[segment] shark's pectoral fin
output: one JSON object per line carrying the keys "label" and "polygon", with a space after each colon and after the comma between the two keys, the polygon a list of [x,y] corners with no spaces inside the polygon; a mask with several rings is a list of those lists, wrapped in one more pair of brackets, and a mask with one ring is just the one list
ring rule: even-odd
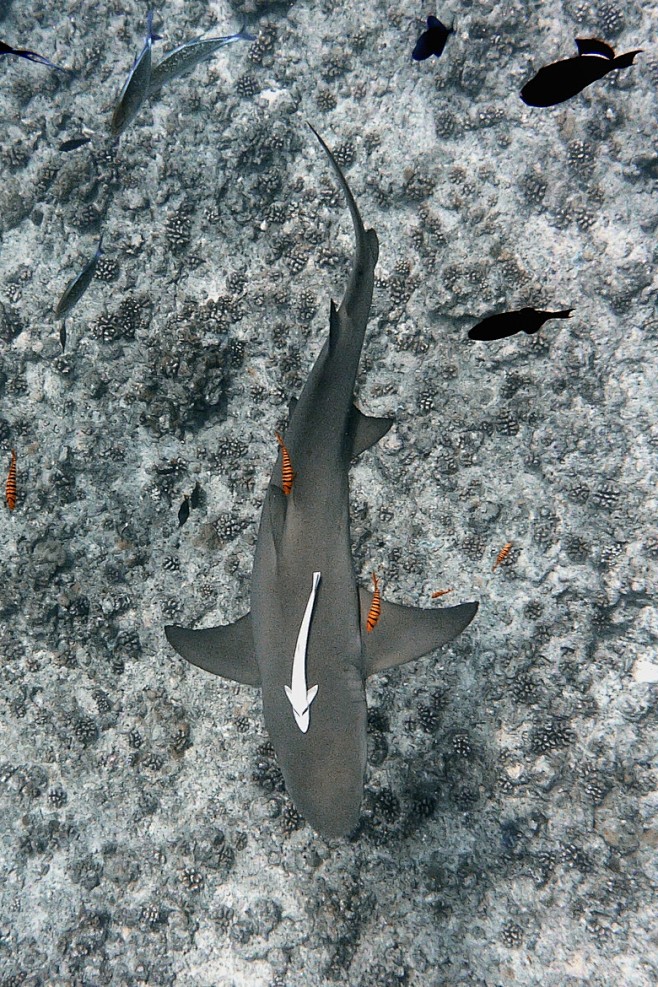
{"label": "shark's pectoral fin", "polygon": [[165,626],[165,633],[168,641],[179,654],[191,663],[212,673],[240,683],[256,686],[260,685],[260,674],[255,655],[250,613],[232,624],[210,628],[194,630],[172,625]]}
{"label": "shark's pectoral fin", "polygon": [[348,429],[351,441],[351,459],[355,458],[363,452],[377,443],[390,429],[394,423],[394,419],[381,417],[370,417],[363,414],[357,407],[353,406],[350,415]]}
{"label": "shark's pectoral fin", "polygon": [[421,657],[455,638],[468,626],[478,609],[478,603],[471,602],[448,608],[426,609],[404,606],[382,601],[379,619],[371,634],[366,633],[364,621],[370,605],[372,594],[360,588],[359,592],[362,620],[362,638],[365,655],[367,676]]}

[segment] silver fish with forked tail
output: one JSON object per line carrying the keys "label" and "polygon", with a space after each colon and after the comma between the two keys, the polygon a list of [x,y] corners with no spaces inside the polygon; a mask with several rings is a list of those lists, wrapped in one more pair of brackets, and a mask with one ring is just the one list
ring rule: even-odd
{"label": "silver fish with forked tail", "polygon": [[147,18],[147,32],[142,50],[136,59],[123,87],[116,107],[113,114],[110,128],[112,135],[116,137],[120,136],[134,119],[149,93],[151,74],[152,46],[154,41],[161,40],[161,36],[152,32],[153,11],[149,11]]}
{"label": "silver fish with forked tail", "polygon": [[238,32],[229,36],[206,38],[198,37],[182,44],[166,54],[152,70],[149,88],[149,95],[154,93],[167,83],[192,70],[199,63],[209,58],[217,51],[223,47],[237,41],[255,41],[255,36],[247,32],[244,23]]}

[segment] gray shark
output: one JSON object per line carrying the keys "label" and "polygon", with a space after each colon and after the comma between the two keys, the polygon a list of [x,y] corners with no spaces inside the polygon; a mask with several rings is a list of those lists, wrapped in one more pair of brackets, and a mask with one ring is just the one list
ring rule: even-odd
{"label": "gray shark", "polygon": [[346,198],[357,244],[345,294],[339,308],[331,301],[329,333],[297,402],[292,402],[285,442],[289,463],[280,447],[263,505],[252,574],[250,612],[233,624],[205,629],[164,628],[169,643],[188,661],[219,676],[261,688],[265,721],[291,799],[310,825],[325,838],[349,835],[358,824],[366,767],[366,677],[420,657],[455,638],[472,620],[479,604],[471,602],[448,608],[425,610],[381,601],[381,613],[370,633],[365,626],[373,595],[357,587],[351,551],[348,474],[351,460],[376,443],[391,428],[392,419],[367,417],[353,405],[353,393],[372,297],[379,242],[373,229],[365,229],[347,182],[327,145],[311,127],[327,155]]}

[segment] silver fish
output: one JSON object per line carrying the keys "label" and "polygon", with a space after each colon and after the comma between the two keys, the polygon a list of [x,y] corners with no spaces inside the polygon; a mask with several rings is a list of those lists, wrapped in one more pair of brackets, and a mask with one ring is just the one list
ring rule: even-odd
{"label": "silver fish", "polygon": [[236,41],[255,41],[255,36],[246,32],[244,23],[238,33],[224,37],[203,38],[198,37],[180,45],[167,54],[152,70],[149,89],[150,96],[167,83],[191,70],[202,61],[209,58],[219,49]]}
{"label": "silver fish", "polygon": [[[101,236],[97,249],[94,255],[87,263],[79,274],[68,283],[56,306],[55,313],[55,318],[62,318],[76,305],[89,286],[94,276],[99,259],[103,255],[102,244],[103,237]],[[61,346],[64,348],[66,336]]]}
{"label": "silver fish", "polygon": [[118,136],[123,133],[136,116],[149,91],[151,71],[152,46],[154,41],[161,40],[161,36],[153,33],[152,29],[153,11],[149,11],[147,18],[147,32],[142,50],[136,59],[123,87],[116,107],[113,114],[110,129],[113,136]]}

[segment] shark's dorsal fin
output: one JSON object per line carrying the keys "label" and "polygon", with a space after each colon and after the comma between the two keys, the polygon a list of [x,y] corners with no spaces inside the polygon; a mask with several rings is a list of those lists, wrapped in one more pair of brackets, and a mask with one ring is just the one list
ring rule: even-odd
{"label": "shark's dorsal fin", "polygon": [[471,621],[477,612],[478,603],[470,602],[447,608],[423,609],[381,601],[381,613],[377,624],[369,635],[365,631],[365,616],[369,610],[373,594],[363,589],[359,589],[362,630],[362,640],[365,656],[365,676],[415,660],[444,645],[459,635]]}
{"label": "shark's dorsal fin", "polygon": [[193,664],[212,673],[233,681],[254,686],[261,686],[260,673],[256,659],[252,632],[251,615],[249,613],[237,621],[228,625],[195,630],[172,625],[165,626],[165,633],[168,641],[180,655]]}
{"label": "shark's dorsal fin", "polygon": [[354,459],[367,449],[375,445],[390,429],[394,423],[394,419],[382,417],[370,417],[363,414],[357,407],[353,405],[348,424],[348,429],[351,445],[350,458]]}

